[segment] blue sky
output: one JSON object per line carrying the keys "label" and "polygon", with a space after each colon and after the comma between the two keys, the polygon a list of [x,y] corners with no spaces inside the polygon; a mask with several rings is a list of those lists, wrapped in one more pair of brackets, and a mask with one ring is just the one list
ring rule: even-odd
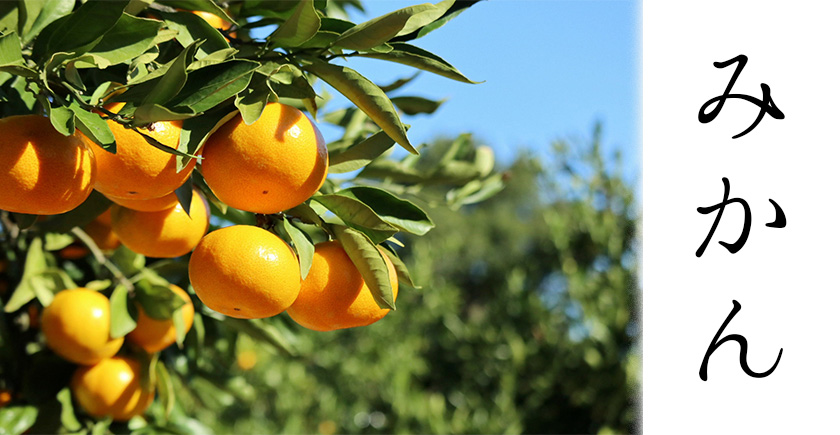
{"label": "blue sky", "polygon": [[[430,141],[439,136],[471,132],[484,143],[493,147],[502,162],[510,161],[522,146],[541,153],[557,138],[588,138],[596,121],[603,122],[603,139],[606,150],[622,150],[625,176],[638,187],[641,170],[641,58],[640,3],[632,0],[593,1],[577,0],[488,0],[474,5],[444,26],[413,43],[442,57],[470,78],[484,83],[473,86],[425,73],[399,91],[397,95],[415,95],[437,100],[448,99],[433,115],[419,115],[406,119],[412,126],[408,138],[415,144]],[[380,85],[414,73],[412,68],[380,61],[355,58],[347,64]],[[424,1],[365,0],[366,15],[353,14],[352,21],[358,22]],[[327,109],[336,108],[344,103],[335,101]]]}

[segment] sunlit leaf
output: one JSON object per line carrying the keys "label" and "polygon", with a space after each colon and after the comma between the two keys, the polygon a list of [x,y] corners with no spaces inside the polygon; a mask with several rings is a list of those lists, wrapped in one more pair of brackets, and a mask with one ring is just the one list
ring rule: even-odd
{"label": "sunlit leaf", "polygon": [[373,242],[362,233],[351,228],[333,224],[332,230],[346,252],[362,276],[366,284],[380,308],[396,309],[395,304],[395,297],[391,286],[389,272],[382,253]]}

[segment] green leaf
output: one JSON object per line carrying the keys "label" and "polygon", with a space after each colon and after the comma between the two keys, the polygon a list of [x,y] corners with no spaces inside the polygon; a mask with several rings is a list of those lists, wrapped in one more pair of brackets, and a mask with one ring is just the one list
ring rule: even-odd
{"label": "green leaf", "polygon": [[63,428],[72,432],[81,430],[82,426],[75,414],[73,404],[71,392],[68,386],[60,390],[56,397],[61,406],[61,410],[60,417]]}
{"label": "green leaf", "polygon": [[296,217],[305,223],[315,225],[322,227],[326,226],[324,222],[316,211],[306,202],[286,211],[285,214]]}
{"label": "green leaf", "polygon": [[161,121],[183,120],[197,115],[190,107],[182,107],[170,109],[159,104],[143,104],[134,111],[133,118],[133,123],[137,125],[146,125]]}
{"label": "green leaf", "polygon": [[435,226],[430,217],[419,207],[409,201],[399,198],[384,190],[366,186],[358,186],[342,190],[335,194],[356,199],[369,207],[384,221],[402,230],[419,235],[424,235]]}
{"label": "green leaf", "polygon": [[293,243],[294,248],[297,253],[300,267],[301,279],[305,279],[311,267],[314,254],[314,244],[304,232],[290,223],[288,219],[283,219],[283,228],[290,237]]}
{"label": "green leaf", "polygon": [[300,99],[314,99],[317,95],[300,70],[296,66],[289,64],[283,64],[270,73],[268,84],[271,90],[276,96],[281,97]]}
{"label": "green leaf", "polygon": [[192,60],[198,47],[202,43],[199,41],[195,41],[185,48],[177,57],[172,64],[164,74],[156,83],[143,100],[143,104],[165,104],[178,94],[187,82],[187,76],[186,67]]}
{"label": "green leaf", "polygon": [[332,230],[346,252],[362,276],[366,284],[380,308],[396,309],[394,296],[390,281],[389,272],[382,253],[372,241],[362,233],[351,228],[333,224]]}
{"label": "green leaf", "polygon": [[179,348],[182,348],[187,330],[182,312],[183,306],[178,308],[173,311],[173,315],[172,319],[174,328],[175,326],[176,336],[176,342]]}
{"label": "green leaf", "polygon": [[388,85],[380,86],[383,91],[387,93],[392,91],[397,90],[412,81],[420,75],[421,71],[416,71],[415,73],[408,77],[396,80]]}
{"label": "green leaf", "polygon": [[110,334],[111,338],[116,338],[123,337],[135,329],[137,325],[136,320],[138,316],[137,308],[129,297],[127,288],[123,285],[117,285],[111,295],[110,300],[111,317]]}
{"label": "green leaf", "polygon": [[53,22],[46,26],[36,39],[32,57],[43,60],[58,52],[75,53],[85,52],[97,44],[111,28],[115,26],[122,16],[123,11],[128,4],[129,0],[115,0],[104,2],[86,2],[72,13]]}
{"label": "green leaf", "polygon": [[[178,149],[187,154],[196,154],[207,139],[213,133],[226,122],[238,115],[236,110],[225,108],[218,108],[202,115],[184,120],[182,126]],[[177,170],[180,171],[184,169],[191,159],[188,157],[178,157],[176,163]]]}
{"label": "green leaf", "polygon": [[213,52],[198,60],[193,61],[187,68],[188,73],[205,67],[222,63],[231,60],[238,51],[236,48],[226,48]]}
{"label": "green leaf", "polygon": [[239,111],[245,124],[250,125],[254,123],[261,115],[269,100],[269,98],[272,93],[268,85],[268,77],[262,74],[254,74],[248,87],[236,96],[235,105]]}
{"label": "green leaf", "polygon": [[0,36],[0,66],[15,65],[25,65],[21,50],[21,42],[17,34],[13,32]]}
{"label": "green leaf", "polygon": [[185,301],[168,287],[157,283],[151,283],[147,277],[138,282],[135,288],[135,294],[136,300],[142,307],[146,315],[153,319],[164,320],[172,319],[174,312],[179,308],[185,304]]}
{"label": "green leaf", "polygon": [[261,65],[256,62],[245,60],[232,60],[222,63],[209,66],[190,72],[184,85],[179,94],[169,102],[168,107],[188,107],[196,113],[200,113],[213,108],[220,103],[236,95],[245,89],[251,81],[252,74]]}
{"label": "green leaf", "polygon": [[192,199],[193,195],[193,184],[190,177],[181,185],[175,191],[178,201],[182,208],[189,217],[190,213]]}
{"label": "green leaf", "polygon": [[283,47],[296,47],[302,44],[314,36],[318,31],[321,25],[321,21],[316,11],[312,0],[300,0],[292,15],[267,38],[270,48]]}
{"label": "green leaf", "polygon": [[411,277],[408,269],[404,262],[399,257],[392,247],[388,244],[379,245],[385,248],[382,251],[391,261],[395,268],[399,282],[407,285],[413,288],[418,289],[422,288],[414,283]]}
{"label": "green leaf", "polygon": [[130,276],[135,274],[141,271],[145,264],[145,257],[132,251],[123,245],[120,245],[113,253],[111,256],[111,260],[125,275]]}
{"label": "green leaf", "polygon": [[412,96],[403,96],[391,98],[392,103],[403,112],[409,115],[424,114],[430,114],[435,112],[446,100],[435,101],[420,97]]}
{"label": "green leaf", "polygon": [[357,25],[341,34],[334,44],[341,47],[359,51],[363,51],[381,45],[400,33],[412,17],[423,17],[425,13],[436,10],[435,6],[430,4],[422,4],[397,10]]}
{"label": "green leaf", "polygon": [[447,193],[446,198],[447,202],[452,206],[456,208],[465,205],[477,203],[485,200],[493,196],[505,188],[505,184],[503,178],[503,174],[496,174],[484,180],[474,180],[466,184],[458,189],[454,189]]}
{"label": "green leaf", "polygon": [[473,84],[481,83],[470,80],[453,66],[438,56],[417,47],[403,43],[392,43],[393,50],[387,53],[359,53],[358,56],[389,61],[411,66],[418,69],[430,72],[458,81]]}
{"label": "green leaf", "polygon": [[35,422],[38,415],[38,409],[34,406],[9,406],[4,408],[0,408],[0,432],[10,434],[21,434],[27,431]]}
{"label": "green leaf", "polygon": [[362,168],[391,148],[395,142],[384,131],[380,131],[352,146],[334,156],[329,156],[329,173],[344,173],[353,171]]}
{"label": "green leaf", "polygon": [[158,360],[155,366],[156,378],[156,390],[159,398],[164,409],[164,415],[167,420],[173,411],[176,400],[176,395],[171,377],[163,362]]}
{"label": "green leaf", "polygon": [[197,52],[197,57],[202,58],[214,52],[231,47],[228,42],[220,32],[201,17],[190,12],[180,11],[171,13],[159,11],[158,12],[164,20],[167,27],[178,31],[176,38],[179,43],[185,47],[192,45],[197,41],[203,41]]}
{"label": "green leaf", "polygon": [[75,126],[88,138],[108,152],[112,153],[116,153],[117,147],[114,136],[106,120],[102,118],[97,114],[88,111],[81,107],[77,102],[73,101],[67,106],[74,114],[74,118]]}
{"label": "green leaf", "polygon": [[103,69],[109,66],[127,62],[144,53],[155,45],[158,32],[164,24],[157,20],[139,18],[123,13],[116,25],[108,31],[96,45],[85,53],[77,62],[81,62]]}
{"label": "green leaf", "polygon": [[61,106],[48,109],[50,120],[53,126],[57,131],[65,136],[69,136],[74,134],[76,130],[75,125],[74,113],[71,109]]}
{"label": "green leaf", "polygon": [[47,262],[43,248],[43,241],[39,238],[35,238],[31,242],[26,254],[23,273],[20,282],[4,307],[5,312],[12,312],[16,311],[35,298],[37,294],[35,287],[32,282],[32,278],[45,272],[48,267]]}
{"label": "green leaf", "polygon": [[75,4],[75,0],[46,0],[43,5],[31,27],[22,33],[23,37],[22,39],[24,43],[28,43],[35,37],[48,25],[54,21],[71,13]]}
{"label": "green leaf", "polygon": [[52,232],[44,234],[44,249],[48,251],[56,251],[64,248],[73,243],[74,239],[70,234],[62,233],[53,233]]}
{"label": "green leaf", "polygon": [[96,291],[102,291],[110,287],[112,283],[111,280],[105,279],[103,280],[95,280],[87,282],[83,287]]}
{"label": "green leaf", "polygon": [[415,148],[410,144],[404,127],[391,101],[383,91],[369,80],[350,68],[334,65],[315,59],[306,69],[312,72],[345,96],[366,114],[396,142],[413,154],[419,154]]}
{"label": "green leaf", "polygon": [[418,30],[436,21],[444,15],[455,2],[455,0],[444,0],[434,5],[433,8],[412,16],[401,31],[395,36],[401,36],[409,34]]}
{"label": "green leaf", "polygon": [[380,243],[398,232],[398,228],[394,227],[379,216],[366,204],[355,198],[337,194],[331,194],[327,195],[316,195],[311,198],[321,204],[336,215],[350,227],[362,232],[376,244]]}

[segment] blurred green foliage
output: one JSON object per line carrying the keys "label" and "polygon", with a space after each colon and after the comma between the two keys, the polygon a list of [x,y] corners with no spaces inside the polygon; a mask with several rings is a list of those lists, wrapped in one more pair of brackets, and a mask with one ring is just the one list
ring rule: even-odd
{"label": "blurred green foliage", "polygon": [[[634,432],[638,410],[634,397],[640,384],[639,323],[637,316],[637,210],[632,188],[621,177],[618,160],[604,161],[597,128],[591,141],[584,144],[555,143],[549,160],[525,153],[503,171],[507,188],[490,200],[455,211],[444,207],[434,209],[435,230],[423,237],[405,238],[401,253],[421,289],[401,288],[396,311],[370,327],[324,333],[299,328],[284,315],[274,320],[279,333],[274,349],[261,345],[245,334],[216,336],[215,345],[203,347],[216,365],[183,371],[194,375],[180,380],[193,392],[179,397],[176,413],[186,413],[218,433],[586,433]],[[209,336],[220,321],[204,316]]]}

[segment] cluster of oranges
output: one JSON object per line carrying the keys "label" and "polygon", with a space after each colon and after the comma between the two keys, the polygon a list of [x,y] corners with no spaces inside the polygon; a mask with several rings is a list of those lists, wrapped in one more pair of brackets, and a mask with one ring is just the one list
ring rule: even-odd
{"label": "cluster of oranges", "polygon": [[[113,249],[120,243],[140,254],[157,258],[173,258],[191,253],[188,275],[197,297],[209,308],[227,316],[249,319],[271,317],[287,311],[293,320],[306,328],[324,331],[368,325],[383,318],[390,310],[380,308],[348,255],[337,240],[316,244],[312,265],[306,279],[301,279],[299,260],[289,245],[274,233],[256,226],[234,225],[207,233],[211,211],[202,193],[194,189],[188,215],[174,192],[189,178],[197,163],[193,159],[182,171],[176,171],[176,157],[149,145],[140,133],[108,120],[116,141],[116,154],[105,151],[79,132],[66,137],[55,131],[48,118],[37,115],[22,115],[0,119],[5,144],[0,156],[0,209],[18,213],[45,215],[64,213],[82,204],[94,188],[114,203],[110,210],[84,228],[103,250]],[[240,116],[230,120],[211,135],[198,153],[202,156],[200,172],[213,193],[226,204],[252,213],[273,214],[295,207],[310,198],[324,183],[329,161],[325,141],[315,125],[298,109],[279,103],[269,103],[258,120],[247,126]],[[125,420],[143,412],[155,396],[150,386],[141,383],[140,363],[129,357],[116,356],[124,341],[110,337],[109,300],[100,292],[82,288],[58,292],[43,314],[41,325],[49,347],[62,357],[80,365],[70,385],[76,399],[89,414]],[[150,353],[158,352],[176,341],[173,321],[147,318],[140,307],[137,327],[125,339]],[[181,135],[181,122],[158,122],[138,130],[165,145],[176,148]],[[188,327],[194,314],[191,299],[181,288],[171,286],[187,303],[181,311]],[[385,254],[393,293],[397,294],[397,273]]]}

